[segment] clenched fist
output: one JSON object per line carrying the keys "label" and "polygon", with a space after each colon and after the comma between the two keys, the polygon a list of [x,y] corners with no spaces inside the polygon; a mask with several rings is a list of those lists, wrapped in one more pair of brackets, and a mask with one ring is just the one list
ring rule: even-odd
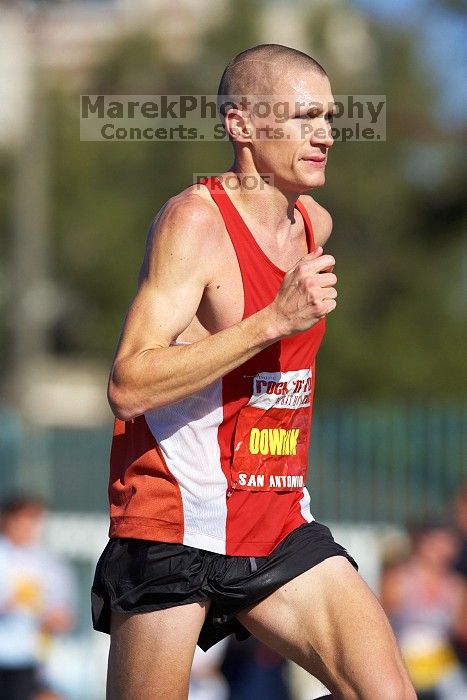
{"label": "clenched fist", "polygon": [[307,330],[336,307],[337,292],[335,286],[337,280],[336,275],[332,272],[335,262],[333,256],[323,253],[323,249],[319,246],[315,251],[301,258],[295,266],[287,272],[275,299],[269,307],[274,314],[283,336],[290,336]]}

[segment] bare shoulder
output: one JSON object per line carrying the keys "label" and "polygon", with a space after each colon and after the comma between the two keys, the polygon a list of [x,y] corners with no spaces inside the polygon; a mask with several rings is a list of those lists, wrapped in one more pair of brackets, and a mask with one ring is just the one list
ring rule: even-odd
{"label": "bare shoulder", "polygon": [[160,238],[166,239],[167,243],[180,244],[189,247],[194,244],[198,253],[209,249],[223,231],[223,223],[217,207],[209,195],[204,193],[205,188],[193,186],[169,199],[156,216],[152,226],[152,232]]}
{"label": "bare shoulder", "polygon": [[145,257],[141,272],[141,276],[146,276],[152,267],[159,269],[169,263],[172,269],[184,265],[191,265],[202,274],[204,269],[209,267],[219,249],[219,245],[223,238],[224,228],[223,221],[216,206],[204,187],[192,186],[167,201],[155,217],[148,232]]}
{"label": "bare shoulder", "polygon": [[314,232],[315,236],[316,244],[323,246],[327,241],[331,234],[333,223],[330,213],[310,195],[301,195],[298,200],[303,203],[306,208],[312,222]]}

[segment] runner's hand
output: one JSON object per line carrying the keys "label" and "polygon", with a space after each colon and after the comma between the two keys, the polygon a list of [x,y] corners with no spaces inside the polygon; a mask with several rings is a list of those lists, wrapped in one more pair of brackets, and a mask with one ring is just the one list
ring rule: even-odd
{"label": "runner's hand", "polygon": [[290,336],[307,330],[336,307],[337,292],[335,286],[337,279],[332,271],[335,264],[333,256],[323,253],[323,249],[319,246],[315,251],[301,258],[295,266],[287,272],[276,296],[270,307],[276,318],[283,336]]}

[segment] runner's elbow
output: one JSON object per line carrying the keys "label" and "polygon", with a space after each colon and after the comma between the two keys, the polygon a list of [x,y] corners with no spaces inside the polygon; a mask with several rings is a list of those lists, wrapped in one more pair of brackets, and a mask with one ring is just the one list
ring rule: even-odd
{"label": "runner's elbow", "polygon": [[108,401],[114,416],[123,421],[129,421],[149,411],[159,408],[169,402],[161,382],[152,377],[150,391],[148,386],[141,385],[140,374],[133,365],[123,361],[119,361],[114,364],[110,375],[107,392]]}
{"label": "runner's elbow", "polygon": [[107,396],[110,407],[115,417],[123,421],[127,421],[136,417],[136,412],[132,411],[128,401],[126,401],[123,393],[120,388],[117,388],[111,380],[108,387]]}
{"label": "runner's elbow", "polygon": [[137,417],[138,413],[137,411],[133,411],[128,407],[116,401],[109,397],[109,404],[111,409],[114,416],[120,420],[125,422],[133,419]]}
{"label": "runner's elbow", "polygon": [[118,364],[115,364],[111,372],[108,384],[107,396],[110,407],[115,417],[123,421],[132,420],[145,411],[137,409],[136,400],[135,392],[130,390],[130,383],[126,374]]}

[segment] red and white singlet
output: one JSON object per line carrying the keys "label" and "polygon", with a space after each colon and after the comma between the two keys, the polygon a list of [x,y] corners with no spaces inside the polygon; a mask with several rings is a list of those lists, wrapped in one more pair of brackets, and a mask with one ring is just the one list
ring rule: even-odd
{"label": "red and white singlet", "polygon": [[[170,405],[151,411],[125,422],[116,418],[112,446],[109,491],[111,523],[109,536],[137,538],[183,544],[223,554],[243,556],[266,556],[292,531],[302,524],[314,520],[309,508],[310,498],[305,486],[315,377],[315,359],[325,331],[323,319],[306,332],[277,342],[202,390]],[[273,302],[285,273],[272,263],[259,246],[217,178],[202,179],[219,209],[236,253],[242,277],[244,294],[244,319]],[[305,207],[297,200],[296,207],[304,218],[309,252],[315,249],[312,225]]]}

